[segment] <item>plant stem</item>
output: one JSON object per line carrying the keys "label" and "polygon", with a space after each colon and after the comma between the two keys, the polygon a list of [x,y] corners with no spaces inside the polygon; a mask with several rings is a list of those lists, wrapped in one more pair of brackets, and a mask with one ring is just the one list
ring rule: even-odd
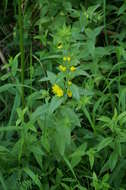
{"label": "plant stem", "polygon": [[107,46],[108,44],[108,39],[106,27],[106,0],[103,0],[103,4],[104,18],[104,26],[105,40]]}
{"label": "plant stem", "polygon": [[[30,76],[31,88],[32,86],[32,81],[33,75],[33,71],[32,58],[32,44],[31,42],[30,53]],[[32,87],[31,89],[31,95],[32,93]]]}
{"label": "plant stem", "polygon": [[24,68],[25,70],[24,65],[24,60],[25,62],[24,58],[25,59],[24,51],[24,47],[23,32],[23,20],[22,11],[21,4],[21,0],[18,0],[18,15],[19,29],[20,46],[21,60],[21,76],[22,90],[22,95],[21,93],[22,99],[22,107],[26,106],[25,105],[24,92]]}

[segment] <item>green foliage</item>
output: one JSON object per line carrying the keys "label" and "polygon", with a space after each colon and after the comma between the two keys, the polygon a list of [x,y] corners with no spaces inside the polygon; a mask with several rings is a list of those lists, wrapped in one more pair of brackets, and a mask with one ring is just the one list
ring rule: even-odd
{"label": "green foliage", "polygon": [[94,190],[122,190],[126,189],[125,176],[126,178],[126,79],[126,75],[125,71],[126,67],[125,25],[126,15],[126,2],[122,0],[100,1],[102,0],[87,1],[77,0],[42,0],[32,1],[24,0],[16,1],[2,0],[0,8],[0,114],[0,190]]}

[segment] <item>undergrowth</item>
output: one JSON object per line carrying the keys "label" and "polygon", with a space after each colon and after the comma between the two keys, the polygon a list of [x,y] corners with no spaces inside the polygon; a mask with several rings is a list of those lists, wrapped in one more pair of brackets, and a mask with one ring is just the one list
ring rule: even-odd
{"label": "undergrowth", "polygon": [[126,47],[125,43],[126,37],[125,25],[126,15],[126,1],[120,0],[113,0],[109,1],[105,0],[63,0],[39,0],[33,1],[23,0],[1,0],[0,5],[0,190],[126,190],[126,184],[126,105]]}

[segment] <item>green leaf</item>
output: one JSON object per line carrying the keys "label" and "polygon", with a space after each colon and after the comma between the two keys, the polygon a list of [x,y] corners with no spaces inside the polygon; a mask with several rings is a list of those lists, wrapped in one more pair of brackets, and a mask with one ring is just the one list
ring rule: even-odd
{"label": "green leaf", "polygon": [[88,50],[92,57],[94,57],[95,53],[95,42],[92,40],[88,40],[87,43]]}
{"label": "green leaf", "polygon": [[102,121],[106,123],[110,123],[112,121],[109,117],[105,116],[102,116],[97,120]]}
{"label": "green leaf", "polygon": [[1,76],[0,79],[0,80],[4,81],[8,79],[10,76],[11,78],[11,73],[9,73],[11,72],[7,73]]}
{"label": "green leaf", "polygon": [[98,36],[100,34],[104,27],[102,26],[95,28],[94,32],[93,30],[95,36]]}
{"label": "green leaf", "polygon": [[90,124],[93,130],[95,131],[95,129],[94,124],[90,115],[90,114],[85,106],[83,106],[82,109]]}
{"label": "green leaf", "polygon": [[59,106],[60,108],[60,105],[64,102],[64,98],[63,97],[61,98],[54,96],[51,101],[49,108],[49,113],[51,113],[52,114]]}
{"label": "green leaf", "polygon": [[118,163],[116,167],[113,171],[110,178],[110,182],[112,185],[113,183],[116,188],[117,186],[117,190],[119,186],[120,187],[122,183],[122,179],[124,179],[126,168],[126,160],[122,158],[122,159],[119,160]]}
{"label": "green leaf", "polygon": [[2,185],[3,189],[4,190],[8,190],[7,185],[6,187],[5,181],[1,172],[0,173],[0,181]]}
{"label": "green leaf", "polygon": [[93,168],[94,162],[94,157],[95,151],[94,150],[90,148],[90,149],[87,153],[89,157],[89,159],[91,170]]}
{"label": "green leaf", "polygon": [[94,13],[98,8],[99,8],[100,4],[96,4],[98,5],[89,6],[87,10],[87,12],[92,18]]}
{"label": "green leaf", "polygon": [[109,178],[109,174],[108,173],[104,175],[102,179],[102,182],[108,182]]}
{"label": "green leaf", "polygon": [[49,71],[47,71],[47,75],[49,80],[51,83],[52,84],[54,84],[55,83],[57,78],[55,74]]}
{"label": "green leaf", "polygon": [[31,131],[36,133],[37,131],[36,127],[34,126],[32,122],[27,122],[29,123],[26,123],[24,127],[27,129],[31,130]]}
{"label": "green leaf", "polygon": [[87,145],[88,144],[84,143],[78,147],[75,151],[75,152],[70,155],[70,158],[76,157],[80,156],[78,157],[83,157],[81,156],[85,155],[86,151],[85,153],[87,146]]}
{"label": "green leaf", "polygon": [[45,116],[48,112],[48,105],[44,104],[43,105],[38,107],[31,115],[30,118],[32,121],[36,121],[38,118],[42,118],[45,117]]}
{"label": "green leaf", "polygon": [[60,110],[61,114],[63,118],[68,118],[68,119],[72,126],[72,130],[75,126],[81,127],[79,116],[78,114],[74,112],[74,110],[66,106],[62,106],[62,108]]}
{"label": "green leaf", "polygon": [[70,145],[71,141],[71,131],[70,127],[66,125],[66,123],[62,120],[59,122],[57,122],[56,126],[57,124],[55,135],[55,139],[57,148],[59,152],[62,156],[64,155],[66,146]]}
{"label": "green leaf", "polygon": [[5,147],[0,145],[0,153],[8,153],[10,151]]}
{"label": "green leaf", "polygon": [[11,88],[15,86],[12,84],[8,84],[10,83],[6,84],[0,87],[0,93],[7,91]]}
{"label": "green leaf", "polygon": [[69,186],[64,183],[61,183],[61,187],[62,186],[64,190],[71,190]]}
{"label": "green leaf", "polygon": [[68,159],[64,156],[65,157],[63,157],[66,164],[72,173],[76,180],[77,178],[71,164]]}
{"label": "green leaf", "polygon": [[23,168],[24,172],[30,177],[37,186],[41,189],[41,183],[38,177],[38,175],[37,175],[29,168]]}
{"label": "green leaf", "polygon": [[77,100],[81,99],[80,98],[79,89],[79,87],[78,87],[74,84],[72,84],[70,88],[72,92],[73,97]]}
{"label": "green leaf", "polygon": [[99,151],[100,151],[111,144],[113,140],[113,138],[112,137],[109,137],[105,138],[97,145],[96,150]]}
{"label": "green leaf", "polygon": [[73,73],[73,77],[71,78],[74,78],[78,76],[82,76],[89,77],[90,75],[85,71],[80,68],[82,67],[78,67],[76,68],[77,70]]}
{"label": "green leaf", "polygon": [[71,164],[72,168],[76,167],[81,161],[82,157],[80,156],[76,156],[71,159]]}
{"label": "green leaf", "polygon": [[126,9],[126,2],[124,2],[122,6],[118,9],[118,14],[117,12],[118,16],[124,13]]}
{"label": "green leaf", "polygon": [[73,188],[76,189],[77,188],[79,190],[86,190],[88,189],[80,185],[77,185]]}
{"label": "green leaf", "polygon": [[111,171],[114,169],[117,163],[118,159],[118,152],[117,154],[116,150],[112,152],[109,159],[109,164]]}
{"label": "green leaf", "polygon": [[61,183],[63,175],[62,170],[58,168],[57,169],[56,180],[56,184],[57,184]]}
{"label": "green leaf", "polygon": [[126,121],[126,111],[122,112],[118,117],[118,121],[119,121],[121,125],[125,123]]}
{"label": "green leaf", "polygon": [[19,131],[23,129],[15,126],[6,126],[4,127],[0,127],[0,132],[4,132],[13,131]]}
{"label": "green leaf", "polygon": [[8,126],[9,125],[11,125],[13,121],[16,117],[15,118],[17,108],[19,107],[21,102],[21,98],[18,92],[16,92],[16,96],[15,97],[13,106],[11,112],[9,122]]}
{"label": "green leaf", "polygon": [[86,150],[87,144],[85,143],[81,145],[75,150],[75,152],[70,155],[72,168],[76,167],[79,163],[81,160],[82,156],[83,156],[87,153],[85,152]]}
{"label": "green leaf", "polygon": [[50,143],[47,135],[45,134],[43,134],[41,138],[41,142],[43,147],[44,147],[47,152],[50,152]]}
{"label": "green leaf", "polygon": [[19,163],[21,160],[22,154],[23,156],[23,152],[24,138],[24,134],[22,132],[22,135],[19,141],[18,142],[18,159]]}
{"label": "green leaf", "polygon": [[34,146],[35,145],[31,146],[31,151],[33,154],[40,167],[42,168],[42,156],[45,155],[43,151],[42,152],[42,148],[38,145]]}
{"label": "green leaf", "polygon": [[11,66],[11,71],[14,78],[17,72],[18,66],[18,58],[20,54],[19,52],[14,58],[12,61]]}

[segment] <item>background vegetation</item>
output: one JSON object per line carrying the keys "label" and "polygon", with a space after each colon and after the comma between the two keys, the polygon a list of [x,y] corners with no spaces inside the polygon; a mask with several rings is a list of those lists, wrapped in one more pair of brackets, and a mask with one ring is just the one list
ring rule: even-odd
{"label": "background vegetation", "polygon": [[0,3],[0,189],[3,190],[104,190],[126,190],[126,78],[126,22],[126,0],[113,0],[109,1],[105,0],[38,0],[34,1],[28,0],[1,0]]}

